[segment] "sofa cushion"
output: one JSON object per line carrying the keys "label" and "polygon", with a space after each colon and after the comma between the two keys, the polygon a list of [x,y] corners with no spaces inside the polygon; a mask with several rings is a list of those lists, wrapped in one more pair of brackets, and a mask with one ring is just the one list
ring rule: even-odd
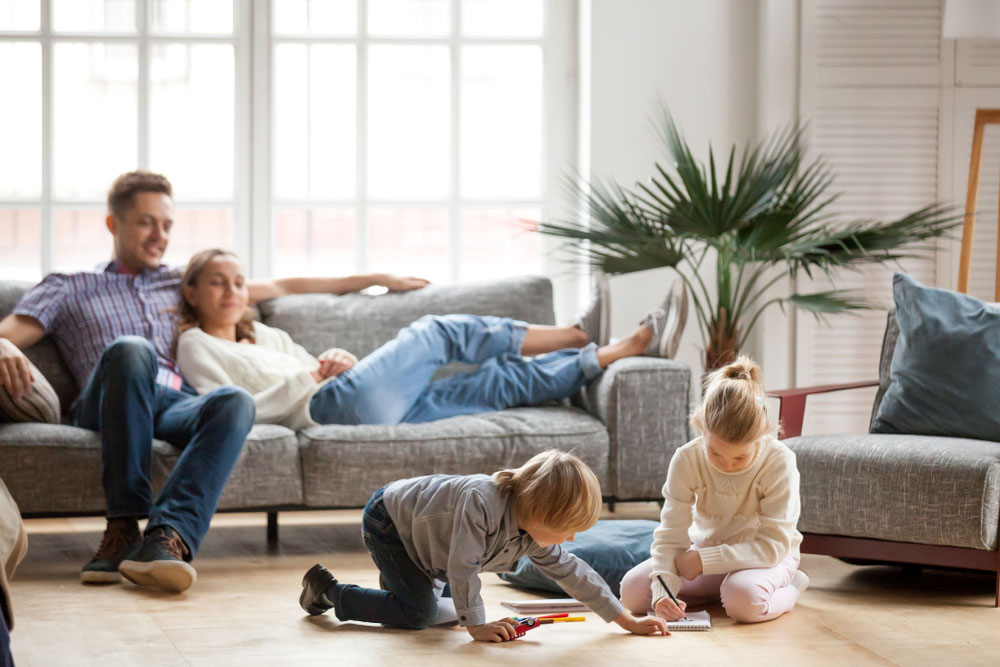
{"label": "sofa cushion", "polygon": [[424,315],[461,313],[504,316],[539,324],[552,324],[554,320],[551,283],[547,278],[527,276],[487,282],[445,286],[432,286],[405,293],[390,293],[379,296],[312,294],[287,296],[261,303],[260,310],[265,324],[284,330],[314,356],[331,347],[343,348],[362,358],[396,336],[399,330]]}
{"label": "sofa cushion", "polygon": [[34,422],[54,424],[59,424],[61,420],[60,400],[51,385],[37,367],[29,362],[30,370],[33,379],[30,389],[17,398],[10,394],[3,385],[0,385],[0,421],[21,422]]}
{"label": "sofa cushion", "polygon": [[[59,399],[63,413],[67,412],[80,391],[73,377],[63,360],[53,340],[47,336],[36,344],[24,351],[26,355],[50,383]],[[19,281],[0,281],[0,320],[11,312],[23,294],[33,287],[34,283]]]}
{"label": "sofa cushion", "polygon": [[571,451],[589,465],[606,489],[609,439],[607,431],[599,420],[578,409],[558,407],[533,407],[462,416],[420,424],[340,426],[330,425],[307,428],[299,433],[303,466],[305,504],[314,507],[362,507],[375,490],[393,480],[430,474],[490,474],[501,469],[517,467],[534,455],[549,448]]}
{"label": "sofa cushion", "polygon": [[42,512],[98,512],[105,508],[105,499],[101,481],[101,449],[99,435],[95,432],[72,426],[34,423],[0,424],[0,469],[11,493],[23,513]]}
{"label": "sofa cushion", "polygon": [[800,474],[801,504],[800,530],[806,532],[994,550],[997,545],[998,507],[1000,503],[1000,443],[967,439],[887,434],[805,436],[783,440],[795,453]]}
{"label": "sofa cushion", "polygon": [[[291,430],[279,425],[258,424],[253,427],[248,436],[235,467],[220,498],[219,509],[233,509],[302,504],[302,483],[301,464],[296,436]],[[161,488],[182,450],[165,442],[155,440],[152,473],[154,487]]]}
{"label": "sofa cushion", "polygon": [[891,365],[891,382],[883,398],[871,430],[875,432],[935,435],[1000,441],[1000,306],[989,304],[970,296],[943,289],[923,287],[907,274],[896,273],[892,282],[899,333]]}

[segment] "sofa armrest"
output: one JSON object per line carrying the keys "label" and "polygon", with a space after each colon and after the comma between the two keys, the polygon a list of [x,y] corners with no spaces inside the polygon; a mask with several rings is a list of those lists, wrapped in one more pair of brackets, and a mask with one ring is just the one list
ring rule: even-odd
{"label": "sofa armrest", "polygon": [[797,437],[801,435],[804,417],[806,399],[809,395],[877,386],[880,383],[876,380],[852,383],[815,386],[767,392],[768,397],[779,398],[779,417],[782,427],[782,437]]}
{"label": "sofa armrest", "polygon": [[587,386],[581,394],[585,409],[598,418],[607,426],[610,440],[607,495],[619,500],[659,499],[669,463],[674,451],[689,440],[688,422],[691,372],[688,366],[672,360],[643,357],[633,357],[620,360],[610,365],[602,375]]}

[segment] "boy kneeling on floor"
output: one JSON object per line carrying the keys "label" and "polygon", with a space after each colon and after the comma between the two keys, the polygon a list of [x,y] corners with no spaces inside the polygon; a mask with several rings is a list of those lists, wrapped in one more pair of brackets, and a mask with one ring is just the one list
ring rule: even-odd
{"label": "boy kneeling on floor", "polygon": [[608,622],[613,621],[633,634],[667,634],[664,620],[657,618],[637,618],[623,608],[601,577],[585,563],[558,546],[596,523],[603,503],[599,482],[590,468],[574,455],[551,449],[535,456],[519,468],[500,471],[492,475],[431,475],[393,482],[375,492],[363,511],[362,536],[380,572],[381,590],[340,583],[323,565],[316,564],[304,576],[300,604],[311,615],[321,614],[332,608],[340,621],[368,621],[401,628],[421,629],[454,620],[440,604],[444,583],[449,583],[457,620],[475,640],[498,642],[515,638],[515,622],[511,617],[487,623],[478,573],[512,571],[521,557],[527,555],[541,571]]}

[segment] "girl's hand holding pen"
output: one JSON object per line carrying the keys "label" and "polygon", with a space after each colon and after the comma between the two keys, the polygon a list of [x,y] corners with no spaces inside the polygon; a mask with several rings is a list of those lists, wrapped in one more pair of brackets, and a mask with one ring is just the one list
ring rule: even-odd
{"label": "girl's hand holding pen", "polygon": [[657,600],[654,606],[654,609],[657,617],[670,621],[676,621],[685,618],[686,603],[682,601],[675,603],[669,597],[665,596]]}

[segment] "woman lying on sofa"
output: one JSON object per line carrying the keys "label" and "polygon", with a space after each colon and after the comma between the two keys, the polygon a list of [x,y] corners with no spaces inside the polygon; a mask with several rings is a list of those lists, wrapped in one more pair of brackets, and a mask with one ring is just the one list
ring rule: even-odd
{"label": "woman lying on sofa", "polygon": [[[675,326],[667,326],[668,315],[661,307],[652,311],[629,337],[598,348],[581,328],[531,325],[504,317],[462,315],[424,316],[401,330],[396,337],[360,361],[347,351],[333,348],[314,358],[285,332],[252,320],[248,306],[248,295],[242,262],[231,252],[212,248],[193,256],[182,279],[182,305],[175,356],[182,376],[202,394],[222,385],[237,385],[253,394],[256,405],[256,423],[282,424],[295,430],[318,424],[392,424],[425,422],[458,415],[487,412],[571,396],[615,360],[665,349],[663,337],[673,337]],[[453,361],[480,365],[477,370],[430,382],[437,368]]]}

